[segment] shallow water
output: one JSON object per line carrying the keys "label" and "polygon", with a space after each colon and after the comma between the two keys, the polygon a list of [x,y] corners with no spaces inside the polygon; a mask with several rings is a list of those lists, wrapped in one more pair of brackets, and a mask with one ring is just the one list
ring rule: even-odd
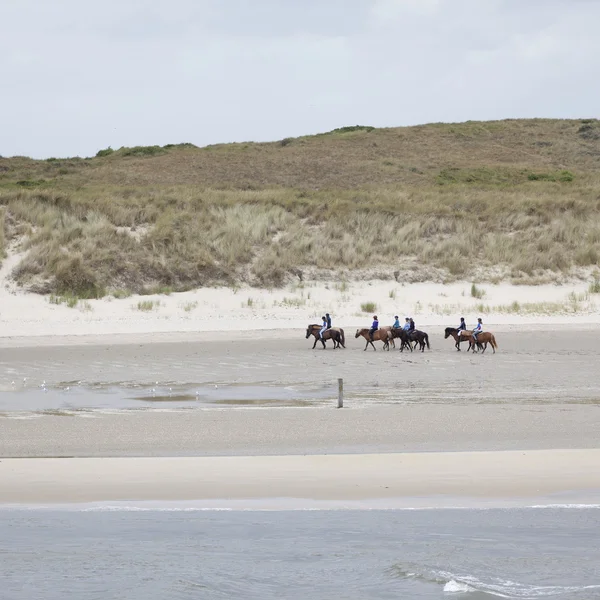
{"label": "shallow water", "polygon": [[600,508],[566,508],[358,511],[257,511],[141,510],[132,503],[129,510],[104,508],[90,510],[0,510],[0,594],[3,600],[60,600],[71,597],[83,600],[118,598],[139,599],[238,598],[267,600],[274,599],[437,599],[457,596],[476,600],[495,598],[594,600],[600,598],[600,563],[597,544],[600,537]]}
{"label": "shallow water", "polygon": [[25,412],[36,412],[42,414],[76,414],[97,409],[111,410],[168,409],[172,410],[226,406],[260,406],[264,407],[293,406],[309,406],[321,404],[332,397],[333,392],[331,386],[325,387],[312,385],[298,386],[278,386],[259,384],[200,384],[165,382],[148,384],[131,382],[106,382],[64,381],[53,384],[48,383],[37,386],[20,383],[0,392],[0,413]]}

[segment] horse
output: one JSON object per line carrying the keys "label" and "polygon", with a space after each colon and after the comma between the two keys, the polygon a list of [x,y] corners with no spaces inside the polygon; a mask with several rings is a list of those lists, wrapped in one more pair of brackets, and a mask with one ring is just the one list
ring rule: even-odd
{"label": "horse", "polygon": [[409,335],[410,342],[409,343],[413,341],[416,342],[415,349],[418,343],[420,345],[420,349],[423,353],[426,345],[429,350],[430,346],[428,338],[428,334],[422,331],[418,330],[413,330]]}
{"label": "horse", "polygon": [[[383,348],[389,350],[389,345],[391,340],[393,344],[391,331],[386,328],[382,328],[377,330],[373,333],[373,341],[380,341],[384,342]],[[362,336],[366,339],[366,344],[364,350],[366,351],[369,344],[376,350],[376,349],[370,337],[370,328],[365,328],[363,329],[359,329],[356,331],[355,338]]]}
{"label": "horse", "polygon": [[409,348],[412,353],[413,349],[409,336],[408,332],[400,328],[392,328],[391,331],[392,336],[392,340],[398,337],[401,341],[401,345],[400,349],[401,353],[405,347]]}
{"label": "horse", "polygon": [[469,342],[469,347],[467,351],[472,350],[474,353],[476,349],[481,349],[483,353],[487,347],[488,341],[492,346],[494,353],[497,348],[497,344],[494,335],[488,332],[483,332],[477,335],[477,339],[473,340],[473,332],[464,329],[459,337],[457,329],[449,327],[445,329],[445,339],[451,336],[455,339],[455,346],[459,352],[460,348],[459,344],[462,342]]}
{"label": "horse", "polygon": [[341,328],[333,328],[326,330],[323,334],[323,338],[320,337],[319,333],[322,327],[321,325],[315,324],[311,324],[307,327],[306,334],[306,340],[312,335],[316,338],[312,349],[314,350],[318,341],[322,342],[324,350],[326,347],[325,340],[330,339],[333,341],[334,349],[341,347],[345,348],[345,339],[344,330]]}
{"label": "horse", "polygon": [[[496,342],[495,337],[491,332],[484,331],[476,335],[476,343],[478,347],[482,349],[482,355],[487,348],[488,342],[492,347],[494,354],[498,346]],[[473,353],[475,350],[475,344],[472,344],[473,348]]]}
{"label": "horse", "polygon": [[455,328],[447,327],[445,329],[445,333],[444,340],[451,336],[454,338],[457,351],[460,351],[460,343],[465,342],[469,342],[469,347],[467,353],[474,345],[472,339],[472,331],[463,330],[459,336],[459,330]]}

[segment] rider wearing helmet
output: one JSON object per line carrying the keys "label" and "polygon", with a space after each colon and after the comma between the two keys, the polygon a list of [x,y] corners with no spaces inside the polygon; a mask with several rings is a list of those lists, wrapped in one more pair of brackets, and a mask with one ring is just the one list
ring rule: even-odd
{"label": "rider wearing helmet", "polygon": [[478,322],[476,327],[473,330],[473,338],[476,343],[478,334],[482,332],[482,319],[478,317]]}
{"label": "rider wearing helmet", "polygon": [[371,328],[369,332],[370,340],[373,341],[373,338],[374,332],[378,330],[379,326],[378,317],[375,315],[373,318],[373,322]]}

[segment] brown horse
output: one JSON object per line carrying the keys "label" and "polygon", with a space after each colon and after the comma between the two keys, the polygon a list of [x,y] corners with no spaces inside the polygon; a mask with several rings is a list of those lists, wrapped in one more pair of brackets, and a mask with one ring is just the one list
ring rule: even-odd
{"label": "brown horse", "polygon": [[494,335],[489,332],[483,332],[478,334],[476,340],[473,337],[473,332],[464,329],[459,337],[458,330],[454,328],[445,328],[445,339],[451,336],[455,339],[455,347],[460,350],[459,344],[463,342],[469,342],[469,347],[467,351],[472,350],[474,353],[476,349],[481,349],[483,354],[484,353],[488,343],[491,345],[494,353],[498,347]]}
{"label": "brown horse", "polygon": [[467,351],[471,350],[472,346],[474,346],[472,339],[472,331],[463,330],[459,336],[459,330],[455,328],[447,327],[445,330],[445,335],[444,340],[451,336],[454,338],[457,351],[460,351],[460,343],[465,342],[469,342],[469,347]]}
{"label": "brown horse", "polygon": [[[482,349],[482,355],[487,348],[488,342],[492,347],[494,353],[498,347],[494,335],[490,332],[485,331],[477,334],[475,341],[478,348]],[[475,344],[472,344],[473,352],[475,351]]]}
{"label": "brown horse", "polygon": [[312,324],[307,327],[306,334],[306,340],[312,335],[316,338],[312,348],[315,349],[317,342],[321,340],[324,350],[326,347],[325,340],[331,339],[334,344],[334,349],[341,347],[345,348],[345,339],[344,330],[341,328],[333,328],[326,330],[323,334],[322,340],[319,335],[322,326],[317,324]]}
{"label": "brown horse", "polygon": [[365,328],[363,329],[359,329],[356,331],[355,338],[362,336],[366,339],[365,352],[370,343],[374,350],[376,350],[374,345],[372,341],[381,341],[384,342],[383,348],[389,351],[390,340],[393,344],[392,333],[388,328],[384,328],[377,330],[373,333],[373,340],[371,341],[369,328]]}

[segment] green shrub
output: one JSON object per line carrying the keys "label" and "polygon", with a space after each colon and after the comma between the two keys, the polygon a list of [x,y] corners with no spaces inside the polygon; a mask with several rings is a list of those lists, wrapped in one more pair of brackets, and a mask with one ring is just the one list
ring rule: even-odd
{"label": "green shrub", "polygon": [[157,145],[152,146],[137,146],[129,148],[122,148],[122,156],[142,157],[153,156],[162,154],[166,151],[163,148]]}
{"label": "green shrub", "polygon": [[361,308],[362,312],[367,313],[374,313],[377,309],[377,304],[374,302],[366,302],[361,304]]}
{"label": "green shrub", "polygon": [[99,150],[96,154],[96,157],[104,157],[113,154],[114,150],[109,146],[108,148]]}
{"label": "green shrub", "polygon": [[600,280],[598,279],[594,279],[589,285],[588,292],[591,294],[600,294]]}

